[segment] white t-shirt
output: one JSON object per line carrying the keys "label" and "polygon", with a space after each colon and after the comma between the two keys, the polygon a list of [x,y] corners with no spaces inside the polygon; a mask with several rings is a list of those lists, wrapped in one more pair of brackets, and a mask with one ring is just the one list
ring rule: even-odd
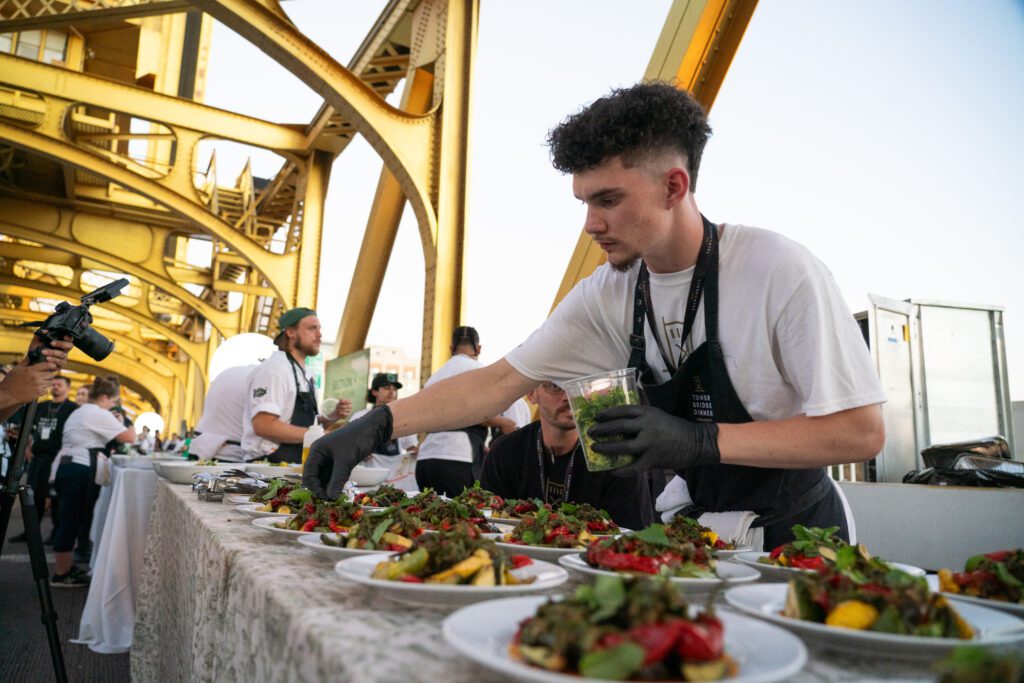
{"label": "white t-shirt", "polygon": [[[402,453],[408,452],[412,448],[417,446],[418,442],[418,438],[415,434],[397,438],[399,448]],[[349,417],[349,422],[356,420],[369,412],[373,408],[366,408],[356,412]]]}
{"label": "white t-shirt", "polygon": [[251,396],[249,389],[250,374],[259,366],[252,364],[229,368],[220,373],[211,383],[204,402],[204,411],[196,427],[199,434],[190,442],[190,453],[202,459],[214,459],[237,462],[243,460],[243,451],[239,445],[225,444],[226,440],[241,443],[243,436],[243,424],[247,398]]}
{"label": "white t-shirt", "polygon": [[308,393],[312,374],[302,363],[301,372],[283,351],[278,350],[253,370],[249,378],[243,416],[243,428],[242,449],[252,455],[252,460],[274,453],[281,444],[260,437],[253,431],[252,417],[262,412],[278,416],[281,421],[289,423],[292,417],[296,396],[296,383],[300,392]]}
{"label": "white t-shirt", "polygon": [[65,424],[61,449],[55,459],[55,470],[62,456],[71,455],[73,463],[90,466],[89,449],[103,447],[114,438],[126,430],[124,423],[111,412],[102,408],[94,403],[86,403],[71,413]]}
{"label": "white t-shirt", "polygon": [[[886,401],[866,344],[828,269],[804,247],[778,234],[751,227],[727,225],[720,241],[719,305],[719,338],[730,378],[743,405],[754,420],[778,420],[801,414],[817,416]],[[575,286],[544,324],[505,358],[515,369],[534,380],[562,382],[574,378],[628,366],[635,284],[640,263],[621,273],[605,264]],[[685,305],[693,267],[676,273],[650,275],[651,297],[661,340],[671,339],[671,353],[686,355],[706,340],[703,300],[688,343],[681,349],[678,339],[683,325]],[[646,360],[660,382],[671,378],[649,328],[645,326]]]}
{"label": "white t-shirt", "polygon": [[[468,435],[464,432],[437,432],[428,434],[420,445],[418,456],[418,460],[438,459],[451,460],[472,463],[473,451]],[[424,386],[428,387],[437,382],[459,374],[483,367],[480,362],[468,356],[461,354],[456,354],[435,372],[428,380]]]}

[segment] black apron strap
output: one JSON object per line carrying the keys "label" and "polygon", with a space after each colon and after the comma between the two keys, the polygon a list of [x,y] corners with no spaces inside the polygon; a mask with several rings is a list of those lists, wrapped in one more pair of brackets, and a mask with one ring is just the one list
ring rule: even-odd
{"label": "black apron strap", "polygon": [[[670,375],[676,375],[682,358],[672,358],[669,353],[672,347],[663,345],[659,333],[650,291],[650,277],[646,264],[641,261],[634,292],[633,327],[630,339],[631,352],[628,367],[638,368],[645,383],[652,384],[653,377],[646,361],[645,322],[650,329],[664,363]],[[690,336],[706,286],[709,299],[713,293],[717,302],[717,268],[718,250],[717,227],[702,215],[704,234],[688,293],[682,334],[679,342],[681,347]],[[715,323],[713,338],[717,338],[717,309],[711,319]],[[704,316],[708,319],[707,305]]]}

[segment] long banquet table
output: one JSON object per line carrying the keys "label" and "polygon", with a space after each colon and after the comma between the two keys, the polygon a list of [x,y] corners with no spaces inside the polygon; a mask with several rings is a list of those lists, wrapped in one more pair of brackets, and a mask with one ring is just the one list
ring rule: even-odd
{"label": "long banquet table", "polygon": [[[190,488],[160,481],[150,524],[131,655],[132,681],[395,681],[494,682],[507,680],[458,655],[443,639],[440,625],[450,610],[402,605],[389,600],[378,592],[340,578],[333,570],[333,563],[290,539],[252,526],[250,518],[226,504],[199,502]],[[885,680],[934,681],[926,666],[820,651],[809,646],[810,660],[795,682]],[[562,589],[576,585],[575,575]]]}

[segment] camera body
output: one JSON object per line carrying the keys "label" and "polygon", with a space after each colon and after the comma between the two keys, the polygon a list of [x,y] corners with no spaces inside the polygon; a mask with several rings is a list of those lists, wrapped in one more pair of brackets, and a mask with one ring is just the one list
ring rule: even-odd
{"label": "camera body", "polygon": [[44,323],[44,328],[35,334],[49,342],[70,337],[74,346],[78,348],[96,361],[104,360],[112,351],[115,344],[90,326],[93,319],[86,305],[73,306],[65,302],[60,302],[56,307],[53,313]]}
{"label": "camera body", "polygon": [[[104,360],[114,349],[113,342],[91,327],[93,316],[88,312],[91,305],[108,301],[121,293],[121,289],[130,283],[127,279],[121,278],[82,297],[79,305],[73,306],[66,302],[61,302],[55,307],[54,311],[44,322],[31,324],[42,328],[35,333],[40,338],[46,340],[47,344],[70,337],[74,346],[96,361]],[[30,352],[30,361],[35,362],[42,354],[37,352]]]}

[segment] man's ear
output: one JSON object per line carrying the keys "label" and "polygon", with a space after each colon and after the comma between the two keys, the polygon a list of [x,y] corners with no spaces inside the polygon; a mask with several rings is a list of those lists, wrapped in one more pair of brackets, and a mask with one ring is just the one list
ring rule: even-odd
{"label": "man's ear", "polygon": [[685,199],[689,193],[690,189],[690,178],[688,173],[683,167],[673,167],[665,174],[666,204],[666,208],[672,208]]}

